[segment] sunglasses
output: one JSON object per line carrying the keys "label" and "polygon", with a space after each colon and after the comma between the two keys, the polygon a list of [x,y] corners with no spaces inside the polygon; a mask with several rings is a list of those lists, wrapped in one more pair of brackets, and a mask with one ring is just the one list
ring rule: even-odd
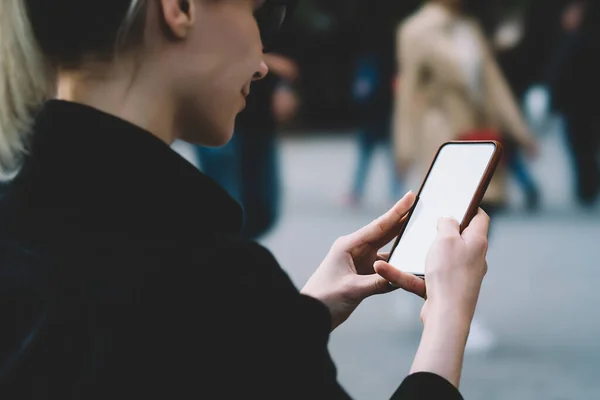
{"label": "sunglasses", "polygon": [[259,27],[261,37],[265,52],[269,51],[273,45],[275,39],[283,24],[292,14],[298,0],[266,0],[264,4],[255,11],[254,15]]}

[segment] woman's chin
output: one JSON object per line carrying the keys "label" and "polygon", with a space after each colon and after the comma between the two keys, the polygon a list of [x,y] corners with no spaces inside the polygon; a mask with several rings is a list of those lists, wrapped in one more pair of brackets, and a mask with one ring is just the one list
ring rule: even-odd
{"label": "woman's chin", "polygon": [[188,137],[182,139],[186,142],[202,146],[211,147],[221,147],[227,144],[232,138],[234,133],[233,124],[231,127],[220,129],[214,129],[211,135],[206,135],[199,137]]}
{"label": "woman's chin", "polygon": [[220,147],[226,145],[232,138],[234,134],[234,130],[233,125],[230,129],[224,130],[221,134],[217,135],[214,136],[214,144],[210,145],[213,147]]}

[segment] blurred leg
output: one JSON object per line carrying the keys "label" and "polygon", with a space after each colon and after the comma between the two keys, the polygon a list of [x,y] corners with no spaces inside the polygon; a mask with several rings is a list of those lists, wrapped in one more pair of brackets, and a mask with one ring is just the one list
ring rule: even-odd
{"label": "blurred leg", "polygon": [[389,160],[388,167],[391,180],[391,190],[392,202],[398,201],[404,194],[404,184],[402,180],[397,171],[395,151],[392,141],[389,139],[384,142],[384,144],[386,153]]}
{"label": "blurred leg", "polygon": [[365,125],[358,134],[358,163],[356,169],[351,195],[354,201],[360,201],[363,197],[369,168],[375,145],[375,141],[373,137],[373,133],[369,126]]}
{"label": "blurred leg", "polygon": [[272,228],[276,221],[279,213],[280,197],[280,175],[277,148],[276,133],[265,133],[245,132],[239,138],[242,167],[242,205],[244,209],[245,222],[242,234],[247,238],[257,239],[265,234]]}
{"label": "blurred leg", "polygon": [[593,204],[597,197],[599,182],[599,170],[597,156],[597,146],[598,124],[596,124],[594,115],[589,112],[583,111],[574,111],[566,115],[567,138],[572,158],[576,182],[576,195],[578,200],[581,205],[588,206]]}
{"label": "blurred leg", "polygon": [[515,178],[525,193],[526,199],[526,208],[531,211],[538,209],[540,201],[539,189],[524,161],[522,154],[516,151],[511,160],[510,169]]}

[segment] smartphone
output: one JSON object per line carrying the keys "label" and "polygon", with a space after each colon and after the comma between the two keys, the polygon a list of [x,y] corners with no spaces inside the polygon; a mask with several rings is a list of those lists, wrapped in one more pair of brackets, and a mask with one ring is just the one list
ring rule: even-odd
{"label": "smartphone", "polygon": [[442,217],[451,217],[459,221],[461,232],[467,227],[477,212],[483,197],[502,156],[502,145],[495,141],[451,141],[440,146],[416,197],[416,201],[403,224],[402,230],[395,242],[388,260],[389,264],[405,272],[424,277],[426,257],[437,235],[437,224]]}

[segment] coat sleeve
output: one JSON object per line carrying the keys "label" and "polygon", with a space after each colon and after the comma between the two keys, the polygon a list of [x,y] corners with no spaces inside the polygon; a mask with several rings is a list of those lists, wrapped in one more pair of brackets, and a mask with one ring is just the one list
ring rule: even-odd
{"label": "coat sleeve", "polygon": [[394,147],[396,160],[403,165],[409,165],[413,164],[417,146],[418,139],[415,124],[420,119],[417,100],[418,82],[420,63],[413,41],[410,29],[404,25],[400,25],[397,31],[397,38],[396,47],[399,76],[398,84],[395,93],[395,106],[393,128]]}
{"label": "coat sleeve", "polygon": [[[238,306],[236,326],[245,327],[243,334],[238,334],[236,369],[242,364],[244,373],[235,380],[240,384],[245,381],[245,398],[351,399],[338,381],[336,368],[328,350],[331,325],[331,317],[327,308],[317,300],[301,295],[270,253],[259,245],[250,245],[230,257],[230,261],[253,260],[252,265],[244,265],[246,277],[256,274],[254,278],[247,278],[236,290],[244,295],[244,304]],[[420,399],[462,399],[457,390],[443,378],[432,374],[415,374],[406,379],[392,398],[405,400]],[[254,273],[249,273],[249,269],[254,269]]]}
{"label": "coat sleeve", "polygon": [[393,395],[392,400],[414,399],[429,400],[464,400],[459,391],[449,382],[443,378],[435,374],[429,373],[417,373],[407,377],[397,391]]}

